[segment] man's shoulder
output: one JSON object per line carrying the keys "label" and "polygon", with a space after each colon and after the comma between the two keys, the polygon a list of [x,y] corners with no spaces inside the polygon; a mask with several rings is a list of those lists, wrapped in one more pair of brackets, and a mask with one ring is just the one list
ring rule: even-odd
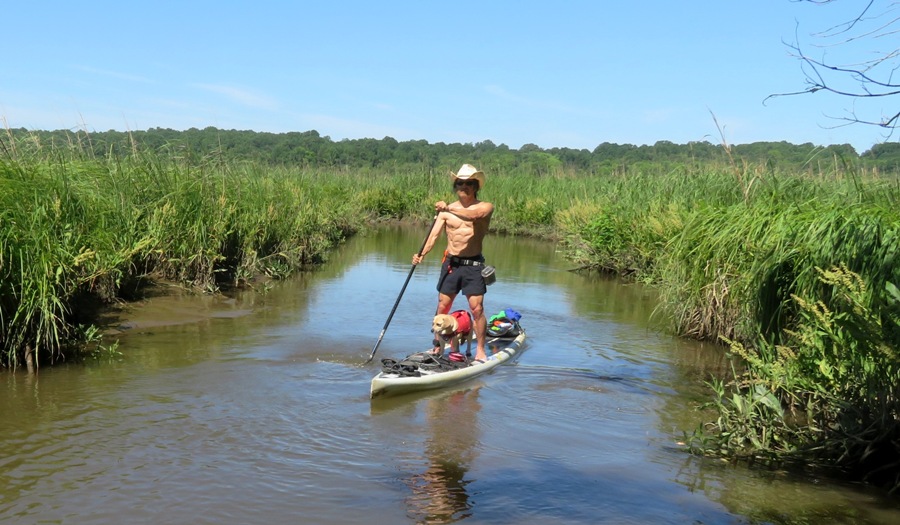
{"label": "man's shoulder", "polygon": [[492,203],[484,201],[480,201],[479,205],[481,209],[485,210],[489,213],[493,213],[494,207]]}

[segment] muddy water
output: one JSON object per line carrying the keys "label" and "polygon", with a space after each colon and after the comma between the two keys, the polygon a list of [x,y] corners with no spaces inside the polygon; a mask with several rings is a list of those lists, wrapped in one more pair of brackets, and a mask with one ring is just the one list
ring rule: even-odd
{"label": "muddy water", "polygon": [[[43,369],[38,377],[4,373],[0,396],[0,523],[129,524],[249,524],[253,523],[380,524],[468,522],[498,524],[592,523],[900,523],[899,504],[857,486],[781,472],[753,470],[689,456],[676,443],[699,419],[693,407],[708,396],[701,381],[724,366],[718,349],[666,337],[647,322],[655,303],[649,290],[573,274],[551,244],[493,237],[487,257],[498,267],[498,280],[485,300],[489,312],[512,306],[521,312],[530,340],[519,362],[462,388],[373,402],[368,399],[368,381],[378,370],[377,360],[363,367],[409,270],[410,259],[424,232],[397,228],[352,240],[320,271],[229,298],[153,295],[114,322],[121,332],[120,355],[107,353],[92,361]],[[400,357],[430,343],[429,323],[435,304],[436,260],[428,260],[416,271],[375,357]]]}

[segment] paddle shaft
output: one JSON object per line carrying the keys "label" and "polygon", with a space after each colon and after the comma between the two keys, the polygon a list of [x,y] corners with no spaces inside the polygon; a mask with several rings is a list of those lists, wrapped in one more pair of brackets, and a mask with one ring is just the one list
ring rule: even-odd
{"label": "paddle shaft", "polygon": [[[410,269],[405,281],[389,315],[373,348],[369,357],[365,363],[371,362],[385,334],[388,327],[405,291],[418,264],[413,264]],[[435,215],[434,219],[422,244],[417,254],[419,256],[421,256],[433,228],[437,220],[437,215]]]}

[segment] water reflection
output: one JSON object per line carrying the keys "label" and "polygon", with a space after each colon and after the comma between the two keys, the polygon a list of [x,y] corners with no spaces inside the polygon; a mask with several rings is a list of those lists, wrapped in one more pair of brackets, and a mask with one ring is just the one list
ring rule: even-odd
{"label": "water reflection", "polygon": [[[409,270],[409,257],[421,244],[423,228],[387,228],[343,245],[319,270],[229,299],[196,295],[148,297],[113,325],[121,330],[121,357],[104,362],[62,363],[33,376],[9,373],[0,384],[0,523],[47,523],[108,524],[127,514],[129,523],[294,523],[391,525],[402,523],[592,524],[597,523],[801,523],[894,524],[900,519],[897,503],[856,487],[784,472],[764,472],[688,455],[675,442],[700,423],[696,407],[710,398],[704,381],[728,371],[720,348],[660,335],[647,320],[656,302],[651,289],[568,272],[568,265],[549,243],[491,235],[486,253],[498,266],[498,279],[485,298],[488,314],[510,306],[521,312],[530,341],[519,363],[452,390],[370,400],[367,388],[379,361],[362,367]],[[397,357],[425,349],[431,340],[430,325],[438,267],[433,259],[417,269],[377,357]]]}
{"label": "water reflection", "polygon": [[467,487],[473,480],[467,478],[468,470],[477,456],[478,432],[477,415],[481,407],[478,397],[479,388],[451,392],[445,396],[425,400],[426,421],[429,436],[424,451],[426,463],[424,471],[410,476],[406,482],[412,492],[408,500],[409,516],[418,523],[437,524],[453,523],[469,517],[472,505]]}

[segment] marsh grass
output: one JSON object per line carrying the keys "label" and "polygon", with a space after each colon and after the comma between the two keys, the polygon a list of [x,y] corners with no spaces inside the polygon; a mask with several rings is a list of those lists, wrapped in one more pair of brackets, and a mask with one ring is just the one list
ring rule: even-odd
{"label": "marsh grass", "polygon": [[55,150],[27,155],[7,149],[7,157],[0,159],[0,340],[4,366],[34,366],[63,357],[68,346],[81,340],[89,304],[126,297],[148,276],[171,279],[205,290],[244,283],[260,272],[281,277],[305,265],[321,262],[332,247],[357,229],[364,212],[355,203],[354,185],[333,176],[284,169],[264,170],[253,164],[223,163],[215,159],[194,159],[141,152],[125,158],[85,159],[75,150],[69,156]]}
{"label": "marsh grass", "polygon": [[744,341],[754,338],[758,330],[775,343],[794,318],[795,312],[791,299],[792,294],[816,297],[823,293],[814,268],[844,263],[877,286],[898,278],[897,213],[889,210],[884,202],[852,202],[834,197],[835,193],[820,191],[828,196],[811,193],[787,204],[783,197],[760,199],[750,204],[702,209],[690,217],[685,226],[667,245],[667,255],[658,269],[667,305],[678,332],[701,338],[714,339],[722,337]]}
{"label": "marsh grass", "polygon": [[[656,316],[678,334],[724,342],[740,365],[729,384],[718,378],[710,383],[719,420],[694,436],[694,450],[724,455],[821,459],[898,483],[900,455],[890,444],[898,442],[898,359],[900,181],[856,172],[837,161],[821,170],[782,174],[769,167],[734,163],[718,165],[624,167],[605,176],[578,173],[558,167],[533,171],[491,171],[479,197],[495,204],[492,231],[559,239],[576,267],[598,270],[653,284],[663,297]],[[248,283],[259,273],[279,277],[325,260],[330,249],[368,222],[400,219],[429,223],[435,201],[455,199],[447,171],[421,167],[310,170],[228,160],[217,152],[200,158],[177,146],[150,153],[134,146],[127,156],[94,157],[77,142],[47,145],[28,140],[4,141],[0,158],[0,362],[13,367],[62,358],[71,344],[96,338],[87,306],[130,297],[147,277],[172,279],[206,291]],[[888,462],[877,468],[866,462],[871,456]]]}
{"label": "marsh grass", "polygon": [[[297,167],[273,167],[251,162],[230,161],[215,153],[201,158],[177,146],[153,153],[136,147],[128,155],[97,158],[76,143],[44,145],[35,141],[5,142],[0,162],[0,357],[3,366],[32,368],[64,357],[86,339],[95,305],[133,297],[148,279],[169,279],[203,291],[217,291],[220,287],[245,285],[260,273],[280,278],[307,266],[322,263],[331,249],[371,220],[431,220],[434,201],[454,198],[448,173],[406,168],[397,172],[377,169],[341,170],[315,170]],[[525,216],[498,221],[497,230],[513,230],[521,224],[547,227],[552,216],[550,204],[525,205]],[[490,190],[503,194],[504,181],[499,175]],[[518,207],[518,201],[506,196],[506,201]]]}
{"label": "marsh grass", "polygon": [[[900,383],[899,281],[900,192],[896,181],[841,171],[839,162],[831,173],[780,174],[756,167],[732,165],[720,170],[677,170],[662,174],[598,180],[595,192],[555,215],[571,255],[585,266],[654,283],[662,297],[656,316],[681,335],[726,343],[736,366],[732,382],[716,377],[709,382],[719,417],[689,437],[695,452],[773,462],[799,462],[842,467],[857,477],[896,489],[900,486],[900,408],[897,387]],[[735,170],[752,170],[736,177]]]}
{"label": "marsh grass", "polygon": [[888,487],[892,492],[900,488],[900,340],[900,293],[892,282],[879,289],[874,289],[856,273],[841,265],[816,272],[821,286],[828,291],[827,298],[812,300],[793,295],[799,318],[780,345],[761,340],[753,347],[730,341],[731,351],[747,365],[744,371],[734,373],[732,387],[727,389],[720,380],[712,382],[719,417],[693,433],[689,438],[692,448],[699,453],[745,458],[825,464],[852,473],[853,477]]}

